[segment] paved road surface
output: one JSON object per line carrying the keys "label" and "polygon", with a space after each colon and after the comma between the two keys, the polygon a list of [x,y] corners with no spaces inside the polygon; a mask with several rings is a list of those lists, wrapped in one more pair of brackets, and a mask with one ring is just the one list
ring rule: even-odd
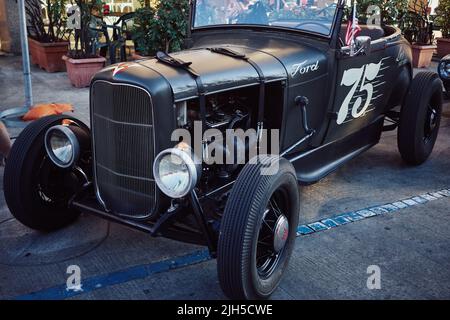
{"label": "paved road surface", "polygon": [[[138,232],[114,225],[94,217],[83,215],[74,225],[52,234],[44,234],[27,229],[11,217],[0,191],[0,298],[13,298],[36,292],[36,297],[82,299],[224,299],[217,280],[215,260],[197,263],[204,258],[191,254],[203,248],[163,239],[154,239]],[[299,238],[288,272],[274,298],[279,299],[371,299],[450,298],[450,197],[443,197],[436,200]],[[408,167],[401,160],[397,150],[395,132],[385,134],[380,144],[348,164],[316,185],[301,188],[301,224],[310,223],[340,214],[450,188],[450,107],[446,106],[446,116],[436,148],[429,162],[419,167]],[[33,68],[33,82],[36,102],[69,102],[75,104],[77,116],[88,121],[88,89],[72,89],[65,74],[48,75]],[[0,104],[2,109],[23,104],[21,89],[20,59],[0,57]],[[71,265],[78,265],[81,269],[83,292],[76,295],[63,291],[67,278],[67,267]],[[381,290],[367,290],[367,267],[375,264],[381,269]],[[181,262],[193,265],[177,268]],[[184,260],[177,259],[187,255]]]}

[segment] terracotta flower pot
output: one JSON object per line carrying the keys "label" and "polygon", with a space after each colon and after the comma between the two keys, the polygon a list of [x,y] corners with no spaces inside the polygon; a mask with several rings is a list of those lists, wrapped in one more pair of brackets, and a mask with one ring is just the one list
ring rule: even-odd
{"label": "terracotta flower pot", "polygon": [[38,53],[36,47],[35,41],[33,41],[29,38],[28,37],[28,42],[30,55],[31,59],[31,64],[35,65],[39,65]]}
{"label": "terracotta flower pot", "polygon": [[29,38],[28,40],[33,64],[37,64],[41,68],[51,73],[65,71],[66,67],[64,61],[61,60],[63,55],[67,53],[69,42],[42,43],[37,41],[33,39]]}
{"label": "terracotta flower pot", "polygon": [[450,54],[450,38],[437,38],[437,56],[441,58],[449,54]]}
{"label": "terracotta flower pot", "polygon": [[414,44],[413,46],[412,44],[413,66],[416,68],[426,68],[430,66],[434,51],[436,50],[437,46],[433,45],[420,45]]}
{"label": "terracotta flower pot", "polygon": [[70,81],[72,85],[78,88],[89,87],[92,77],[104,67],[106,60],[104,57],[91,58],[85,59],[73,59],[68,57],[64,55],[62,59],[65,61],[68,75]]}

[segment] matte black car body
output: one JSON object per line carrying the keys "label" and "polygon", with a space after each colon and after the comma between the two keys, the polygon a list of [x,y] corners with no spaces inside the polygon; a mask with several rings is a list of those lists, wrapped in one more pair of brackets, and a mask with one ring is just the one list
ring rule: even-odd
{"label": "matte black car body", "polygon": [[[5,198],[12,213],[18,220],[34,229],[53,230],[72,223],[80,212],[86,212],[155,235],[208,246],[211,256],[218,258],[218,272],[221,285],[227,296],[236,299],[268,298],[276,288],[287,265],[295,243],[299,213],[298,185],[315,183],[355,157],[378,143],[383,132],[398,129],[398,146],[403,159],[411,165],[420,165],[431,155],[438,134],[442,110],[442,84],[435,73],[421,73],[412,79],[411,49],[397,27],[364,26],[351,47],[343,45],[347,26],[342,24],[343,0],[326,7],[336,11],[329,36],[310,31],[289,29],[277,26],[233,25],[193,28],[188,38],[189,49],[169,55],[161,52],[152,58],[109,66],[92,78],[90,101],[90,129],[78,120],[64,115],[41,119],[26,128],[13,147],[4,178]],[[263,128],[278,133],[275,143],[280,149],[275,157],[280,165],[278,171],[269,177],[262,176],[260,169],[273,160],[265,155],[259,163],[202,163],[198,168],[192,160],[202,157],[212,142],[204,133],[213,128],[220,133],[240,129],[261,133]],[[200,157],[183,154],[190,187],[178,196],[158,187],[161,182],[154,166],[162,162],[161,154],[180,152],[179,137],[171,137],[178,128],[194,134],[194,144],[199,144]],[[260,135],[252,141],[233,140],[231,146],[222,146],[222,152],[248,151],[250,145],[259,146]],[[168,176],[183,171],[168,159]],[[63,166],[49,160],[49,155],[59,159]],[[306,20],[312,27],[319,23]]]}
{"label": "matte black car body", "polygon": [[[372,41],[371,52],[351,57],[341,48],[337,39],[341,30],[335,30],[331,38],[317,36],[301,32],[252,27],[216,28],[194,31],[192,35],[192,48],[171,55],[179,60],[191,63],[189,67],[200,77],[206,96],[246,88],[257,90],[261,82],[257,70],[246,60],[214,52],[210,48],[226,48],[243,55],[258,65],[264,76],[267,91],[272,93],[265,96],[265,128],[277,128],[281,130],[281,150],[285,157],[294,164],[299,182],[305,184],[316,182],[352,158],[378,143],[384,127],[384,120],[391,110],[400,104],[408,89],[412,76],[410,47],[397,28],[385,26],[383,32],[387,35]],[[184,69],[171,66],[154,59],[147,59],[108,67],[96,75],[91,86],[91,102],[102,95],[96,92],[96,85],[103,83],[134,86],[143,89],[151,96],[155,124],[154,154],[175,145],[170,139],[171,134],[177,127],[174,104],[184,101],[195,101],[199,99],[199,90],[196,77]],[[345,99],[351,97],[351,105],[358,97],[357,91],[353,96],[348,95],[353,86],[345,86],[341,83],[345,72],[351,69],[363,69],[370,64],[379,66],[376,76],[370,83],[374,88],[369,109],[360,117],[352,117],[350,110],[342,123],[337,123],[338,114]],[[198,187],[199,200],[230,190],[236,175],[231,178]],[[158,214],[164,213],[171,201],[157,190]],[[308,101],[305,115],[296,101],[297,97],[305,97]],[[121,221],[125,217],[119,213],[114,214],[114,208],[107,208],[109,217]],[[95,133],[95,115],[91,113],[92,127]],[[103,214],[107,213],[101,207],[96,208]],[[307,127],[301,125],[306,120]],[[300,141],[305,142],[294,147]]]}

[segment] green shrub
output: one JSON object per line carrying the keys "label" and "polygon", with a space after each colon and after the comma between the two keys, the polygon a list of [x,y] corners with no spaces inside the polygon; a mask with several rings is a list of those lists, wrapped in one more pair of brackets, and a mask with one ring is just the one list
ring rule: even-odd
{"label": "green shrub", "polygon": [[188,25],[189,9],[189,0],[167,0],[161,1],[153,7],[145,5],[143,0],[140,1],[142,8],[136,10],[136,14],[134,22],[134,27],[132,31],[136,49],[140,54],[147,55],[152,55],[159,51],[172,52],[182,50]]}
{"label": "green shrub", "polygon": [[430,0],[426,1],[420,0],[411,0],[408,5],[408,9],[406,13],[400,18],[399,26],[405,38],[412,44],[427,45],[431,44],[433,39],[432,30],[429,13]]}
{"label": "green shrub", "polygon": [[[31,38],[43,43],[52,43],[64,40],[66,31],[67,17],[65,10],[65,7],[68,1],[66,0],[25,0],[26,6],[28,34]],[[42,7],[45,7],[48,17],[47,26],[45,25],[42,11]]]}
{"label": "green shrub", "polygon": [[[149,6],[143,6],[136,10],[132,32],[132,35],[135,46],[136,51],[143,55],[149,56],[156,51],[157,38],[155,14],[155,10]],[[143,0],[140,3],[143,4]]]}
{"label": "green shrub", "polygon": [[92,30],[93,27],[97,27],[101,24],[102,18],[102,12],[103,0],[74,0],[74,4],[80,8],[81,20],[81,29],[71,31],[74,37],[74,46],[71,45],[67,55],[74,59],[81,59],[97,57],[98,53],[94,50],[93,42],[97,32]]}
{"label": "green shrub", "polygon": [[450,0],[439,0],[439,4],[435,11],[437,16],[436,21],[439,25],[441,27],[442,37],[445,38],[450,38]]}
{"label": "green shrub", "polygon": [[382,25],[395,25],[403,15],[407,12],[408,0],[358,0],[357,5],[357,11],[360,17],[361,22],[366,23],[370,17],[374,13],[367,9],[371,6],[376,6],[380,9],[379,11],[380,17],[380,21]]}

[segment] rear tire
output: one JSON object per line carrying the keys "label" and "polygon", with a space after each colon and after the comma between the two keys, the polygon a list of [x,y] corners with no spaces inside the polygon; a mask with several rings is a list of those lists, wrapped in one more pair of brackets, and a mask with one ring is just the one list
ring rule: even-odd
{"label": "rear tire", "polygon": [[26,127],[14,143],[6,163],[4,175],[4,191],[6,202],[13,216],[23,224],[35,230],[50,231],[64,227],[74,221],[80,212],[68,208],[68,201],[77,189],[77,185],[73,183],[75,178],[70,170],[64,170],[55,166],[48,157],[45,150],[44,141],[45,134],[50,127],[61,124],[66,119],[80,123],[77,119],[63,115],[47,117],[37,120]]}
{"label": "rear tire", "polygon": [[419,165],[425,162],[431,154],[437,139],[440,125],[442,110],[442,84],[437,74],[430,72],[420,72],[413,80],[401,111],[400,120],[398,131],[398,147],[403,160],[410,165]]}
{"label": "rear tire", "polygon": [[[295,171],[292,165],[285,159],[272,156],[261,156],[257,164],[247,164],[240,174],[232,190],[222,219],[218,244],[218,254],[217,259],[219,280],[224,293],[231,299],[267,299],[276,290],[287,267],[295,242],[299,216],[299,191]],[[278,161],[279,169],[272,175],[263,175],[262,171],[273,161]]]}

